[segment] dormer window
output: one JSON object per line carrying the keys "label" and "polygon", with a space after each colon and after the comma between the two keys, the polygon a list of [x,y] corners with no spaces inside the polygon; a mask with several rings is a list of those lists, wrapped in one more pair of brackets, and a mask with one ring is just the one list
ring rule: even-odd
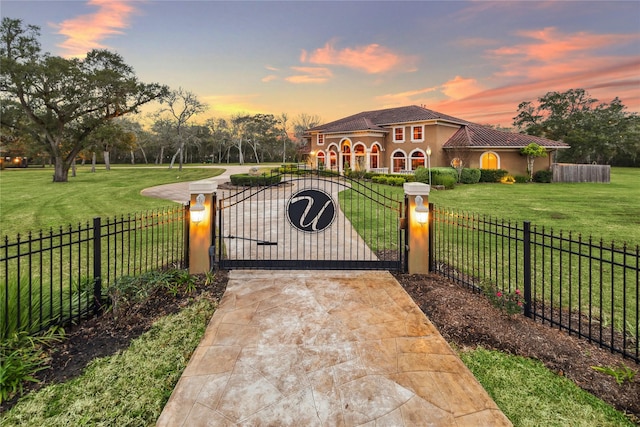
{"label": "dormer window", "polygon": [[395,128],[394,129],[394,142],[404,142],[404,127],[397,127]]}
{"label": "dormer window", "polygon": [[417,126],[412,126],[412,142],[423,142],[424,140],[423,131],[423,127],[424,126],[421,125]]}
{"label": "dormer window", "polygon": [[324,134],[318,134],[318,138],[317,141],[318,145],[323,145],[324,143]]}

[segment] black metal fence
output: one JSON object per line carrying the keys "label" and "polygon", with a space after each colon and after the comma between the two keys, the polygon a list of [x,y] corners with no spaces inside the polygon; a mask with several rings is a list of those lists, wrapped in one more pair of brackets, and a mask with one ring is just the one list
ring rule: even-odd
{"label": "black metal fence", "polygon": [[431,207],[431,269],[459,283],[479,290],[488,283],[507,293],[521,292],[525,301],[523,309],[525,315],[541,322],[588,340],[640,363],[639,331],[640,317],[640,246],[608,244],[578,235],[535,227],[528,222],[516,223],[480,215]]}
{"label": "black metal fence", "polygon": [[170,267],[183,267],[186,259],[188,229],[188,207],[179,206],[108,219],[95,218],[93,222],[46,232],[30,233],[12,240],[6,235],[0,245],[0,338],[4,338],[13,331],[39,332],[53,325],[63,325],[75,322],[91,314],[100,312],[109,286],[122,276],[136,275],[155,269]]}

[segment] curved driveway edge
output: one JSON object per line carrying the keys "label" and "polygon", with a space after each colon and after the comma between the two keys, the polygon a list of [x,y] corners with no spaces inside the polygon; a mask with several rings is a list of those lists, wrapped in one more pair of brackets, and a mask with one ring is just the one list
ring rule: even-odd
{"label": "curved driveway edge", "polygon": [[157,422],[158,426],[252,425],[294,426],[410,426],[507,426],[512,425],[406,292],[389,272],[343,271],[275,271],[235,270],[230,272],[227,290],[200,343]]}

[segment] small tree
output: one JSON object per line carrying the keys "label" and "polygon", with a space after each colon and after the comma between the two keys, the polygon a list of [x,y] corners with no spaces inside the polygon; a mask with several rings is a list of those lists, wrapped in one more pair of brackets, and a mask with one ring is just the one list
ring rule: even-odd
{"label": "small tree", "polygon": [[540,157],[546,157],[547,153],[545,148],[536,143],[531,143],[520,150],[521,154],[527,156],[527,168],[529,175],[529,179],[532,180],[533,178],[533,167],[535,158]]}

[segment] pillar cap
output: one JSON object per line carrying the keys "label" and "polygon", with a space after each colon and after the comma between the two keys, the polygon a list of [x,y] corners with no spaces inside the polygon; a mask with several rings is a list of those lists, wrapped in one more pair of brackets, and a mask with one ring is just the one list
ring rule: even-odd
{"label": "pillar cap", "polygon": [[430,192],[430,185],[424,183],[416,182],[407,182],[403,184],[403,187],[405,195],[412,196],[428,196]]}
{"label": "pillar cap", "polygon": [[208,193],[212,193],[216,191],[218,186],[217,181],[201,180],[202,181],[197,181],[189,183],[189,190],[190,194]]}

